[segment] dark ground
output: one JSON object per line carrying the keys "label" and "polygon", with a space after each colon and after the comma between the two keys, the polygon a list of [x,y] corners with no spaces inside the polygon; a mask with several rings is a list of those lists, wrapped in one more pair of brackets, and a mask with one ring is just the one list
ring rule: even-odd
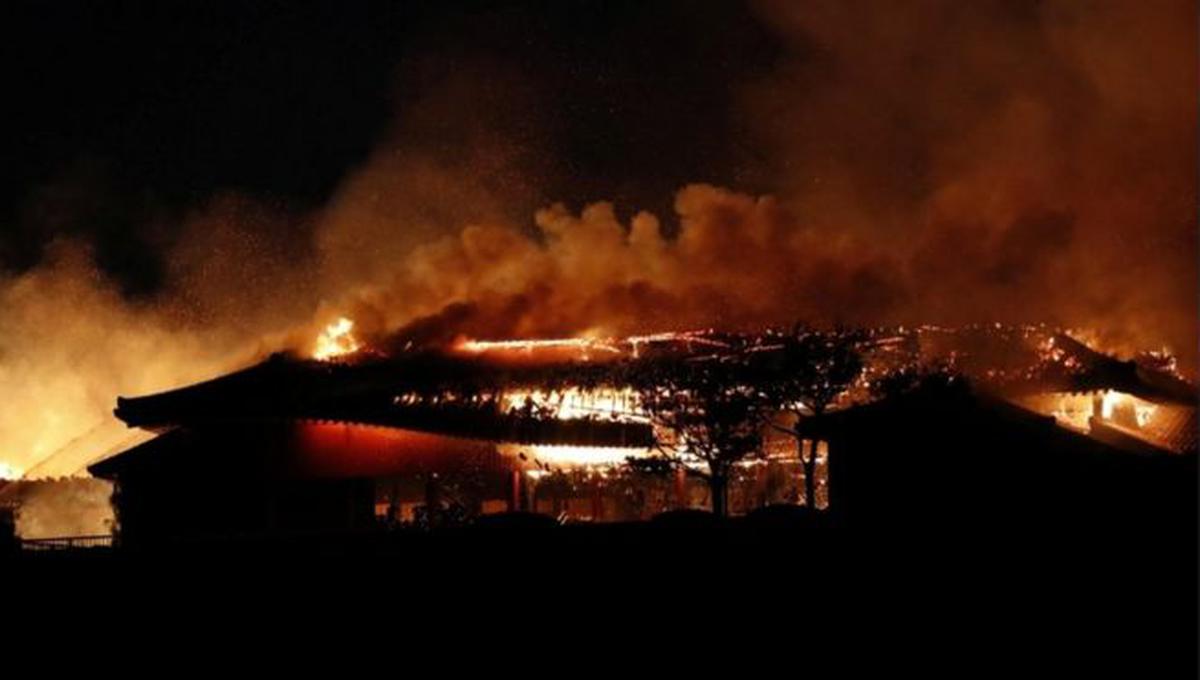
{"label": "dark ground", "polygon": [[19,554],[10,564],[23,578],[86,580],[93,591],[126,600],[158,600],[157,606],[220,607],[220,618],[252,615],[329,623],[331,616],[358,626],[375,617],[440,629],[448,637],[510,635],[534,647],[562,635],[602,645],[665,645],[677,635],[689,646],[713,644],[726,651],[750,641],[754,656],[787,659],[793,646],[845,670],[862,667],[921,668],[976,675],[984,671],[1040,675],[1057,670],[1074,676],[1121,670],[1140,677],[1196,677],[1196,548],[1182,527],[1160,531],[1104,531],[1091,528],[1037,533],[992,531],[952,535],[910,531],[871,532],[826,526],[801,516],[713,523],[687,517],[670,522],[617,525],[540,526],[534,521],[416,533],[380,533],[198,542],[149,552],[99,550]]}

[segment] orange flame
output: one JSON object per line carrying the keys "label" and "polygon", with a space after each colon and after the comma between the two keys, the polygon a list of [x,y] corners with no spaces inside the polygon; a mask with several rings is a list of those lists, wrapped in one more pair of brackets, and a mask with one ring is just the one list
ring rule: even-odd
{"label": "orange flame", "polygon": [[23,471],[12,465],[2,461],[0,461],[0,480],[15,480],[20,479],[23,475]]}
{"label": "orange flame", "polygon": [[362,346],[352,334],[354,323],[346,317],[340,317],[327,326],[317,338],[316,347],[312,354],[313,358],[324,361],[355,352]]}

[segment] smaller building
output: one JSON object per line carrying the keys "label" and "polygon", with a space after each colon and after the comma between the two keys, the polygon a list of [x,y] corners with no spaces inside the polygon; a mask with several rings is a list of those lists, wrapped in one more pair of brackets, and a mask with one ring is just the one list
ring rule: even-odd
{"label": "smaller building", "polygon": [[1196,520],[1196,452],[1177,453],[1110,435],[1116,426],[1098,423],[1096,434],[1083,433],[1006,400],[974,392],[962,380],[948,386],[931,387],[835,413],[803,424],[809,435],[828,444],[830,507],[843,521],[863,526],[941,527],[945,528],[1066,526],[1108,528],[1141,526],[1150,528]]}

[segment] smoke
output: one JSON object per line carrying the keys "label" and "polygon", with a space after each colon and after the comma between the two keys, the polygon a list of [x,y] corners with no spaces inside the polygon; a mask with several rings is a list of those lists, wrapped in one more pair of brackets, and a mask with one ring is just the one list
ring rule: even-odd
{"label": "smoke", "polygon": [[[153,392],[222,373],[282,348],[308,353],[320,326],[344,314],[368,337],[443,343],[461,334],[479,337],[621,334],[704,327],[743,329],[802,320],[824,324],[1039,322],[1092,328],[1112,350],[1170,347],[1190,373],[1196,366],[1196,41],[1193,10],[1187,3],[959,2],[931,0],[923,3],[849,2],[761,3],[755,7],[782,47],[771,73],[713,85],[734,92],[735,145],[756,161],[725,173],[723,182],[681,186],[670,212],[589,197],[545,195],[574,177],[557,135],[571,107],[527,69],[490,54],[430,54],[403,67],[396,86],[415,90],[371,153],[316,211],[221,191],[185,217],[175,236],[147,238],[162,261],[162,283],[149,294],[131,297],[103,274],[87,240],[59,239],[38,266],[0,281],[0,388],[8,402],[0,414],[0,460],[25,472],[45,463],[66,447],[78,465],[120,443],[110,414],[116,395]],[[60,187],[42,205],[72,204],[72,191]],[[100,428],[103,447],[79,444]]]}
{"label": "smoke", "polygon": [[217,196],[205,208],[184,219],[182,237],[170,249],[164,262],[169,281],[156,295],[132,298],[98,268],[92,246],[78,239],[59,239],[50,245],[40,266],[0,280],[0,391],[7,397],[0,412],[0,459],[11,469],[32,479],[80,474],[88,463],[145,439],[144,433],[130,431],[111,416],[117,394],[141,394],[176,387],[237,368],[293,343],[298,320],[312,317],[315,296],[303,258],[283,235],[273,235],[290,219],[236,196]]}
{"label": "smoke", "polygon": [[903,261],[908,303],[899,312],[916,321],[1045,321],[1096,328],[1116,348],[1171,346],[1194,371],[1197,345],[1196,24],[1192,3],[971,2],[928,0],[919,3],[857,2],[762,3],[759,9],[789,47],[791,56],[773,75],[746,90],[746,110],[776,153],[772,159],[776,189],[807,225],[826,234],[849,234],[877,243]]}
{"label": "smoke", "polygon": [[[1165,347],[1179,354],[1186,372],[1196,366],[1196,37],[1188,3],[1108,4],[929,1],[915,6],[880,2],[762,3],[760,13],[785,45],[784,57],[770,76],[742,84],[738,114],[758,136],[769,195],[707,185],[686,186],[676,195],[674,216],[637,213],[622,222],[616,212],[638,208],[598,201],[575,213],[559,204],[537,211],[532,224],[483,218],[422,241],[379,269],[357,249],[355,269],[382,273],[347,303],[371,330],[393,329],[420,318],[418,335],[530,335],[633,332],[695,326],[743,327],[805,319],[817,323],[902,323],[1041,322],[1091,330],[1110,352]],[[379,167],[367,167],[356,181],[380,177]]]}
{"label": "smoke", "polygon": [[[131,432],[111,416],[117,395],[139,395],[181,386],[248,365],[275,351],[311,352],[319,328],[345,311],[346,301],[405,265],[405,253],[474,219],[501,218],[514,212],[513,206],[537,204],[516,163],[528,163],[529,144],[518,144],[530,119],[518,115],[533,105],[521,95],[520,82],[500,66],[459,60],[460,70],[448,79],[424,62],[398,81],[433,80],[438,85],[399,118],[363,167],[349,175],[326,205],[315,211],[300,211],[232,191],[218,192],[167,229],[156,223],[171,218],[152,213],[135,226],[139,239],[154,243],[162,282],[150,294],[132,295],[101,266],[105,258],[85,235],[113,211],[103,206],[116,202],[92,173],[72,173],[37,190],[25,230],[76,234],[52,240],[37,267],[0,277],[0,392],[8,396],[0,415],[0,456],[7,474],[41,478],[83,473],[87,464],[145,439],[145,433]],[[470,97],[487,103],[490,116],[477,122],[462,119],[462,102]],[[425,141],[457,136],[448,147]]]}
{"label": "smoke", "polygon": [[819,235],[803,227],[771,197],[758,198],[707,185],[691,185],[677,194],[675,236],[667,237],[659,218],[643,211],[622,224],[610,203],[594,203],[576,216],[560,204],[536,212],[534,233],[492,224],[478,224],[415,249],[385,284],[360,295],[351,311],[387,330],[420,318],[400,333],[406,338],[449,340],[457,332],[478,337],[545,336],[578,334],[610,335],[713,326],[738,330],[802,317],[858,323],[889,316],[897,287],[896,266],[869,244],[841,240],[821,244]]}
{"label": "smoke", "polygon": [[113,490],[112,484],[106,480],[77,478],[56,480],[18,482],[4,489],[6,500],[15,506],[16,534],[24,539],[108,535],[113,533],[115,518],[110,501]]}

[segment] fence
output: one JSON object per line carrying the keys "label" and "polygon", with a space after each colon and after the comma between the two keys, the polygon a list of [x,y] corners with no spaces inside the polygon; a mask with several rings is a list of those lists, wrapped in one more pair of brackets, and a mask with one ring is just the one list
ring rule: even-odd
{"label": "fence", "polygon": [[37,551],[48,551],[99,548],[109,548],[113,546],[113,535],[89,535],[87,536],[77,536],[31,539],[21,539],[21,545],[24,550]]}

